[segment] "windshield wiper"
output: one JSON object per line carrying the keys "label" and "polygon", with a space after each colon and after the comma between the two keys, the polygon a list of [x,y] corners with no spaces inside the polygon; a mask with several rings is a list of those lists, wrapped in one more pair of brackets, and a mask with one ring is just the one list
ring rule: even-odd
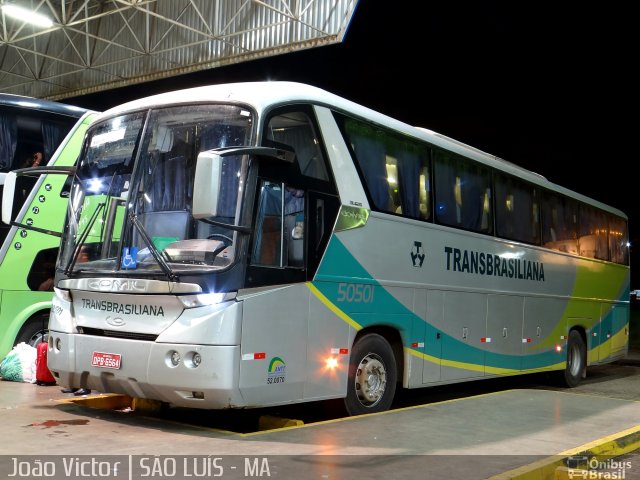
{"label": "windshield wiper", "polygon": [[89,221],[87,225],[81,234],[74,248],[73,254],[71,258],[66,266],[64,271],[65,275],[69,275],[75,265],[80,253],[82,247],[102,209],[105,207],[106,203],[104,202],[98,204]]}
{"label": "windshield wiper", "polygon": [[145,230],[142,224],[134,213],[130,212],[127,217],[138,231],[153,257],[157,262],[169,280],[174,281],[179,280],[179,276],[173,272],[169,265],[155,246]]}

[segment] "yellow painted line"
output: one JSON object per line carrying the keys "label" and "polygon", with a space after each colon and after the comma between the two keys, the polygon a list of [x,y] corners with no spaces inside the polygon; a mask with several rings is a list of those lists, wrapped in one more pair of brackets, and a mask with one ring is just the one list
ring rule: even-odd
{"label": "yellow painted line", "polygon": [[420,352],[408,347],[405,347],[405,352],[423,360],[438,365],[462,369],[471,371],[482,372],[498,375],[502,375],[506,376],[540,372],[557,369],[564,369],[566,365],[566,361],[564,361],[548,366],[532,369],[520,370],[495,367],[489,367],[482,365],[443,359]]}
{"label": "yellow painted line", "polygon": [[[401,412],[441,405],[489,396],[497,395],[514,391],[515,390],[504,390],[506,391],[494,392],[461,398],[458,398],[425,404],[417,405],[379,412],[345,417],[306,424],[298,426],[288,426],[283,428],[277,429],[278,432],[287,430],[304,428],[320,426],[343,422],[354,421],[370,417],[386,415]],[[247,433],[236,434],[241,437],[251,437],[275,432],[273,431],[259,431]]]}
{"label": "yellow painted line", "polygon": [[[570,471],[565,464],[565,458],[573,456],[579,456],[612,458],[624,455],[640,448],[640,424],[628,429],[598,439],[524,466],[490,477],[490,480],[534,480],[563,478]],[[575,469],[573,478],[581,478],[578,472],[582,470]],[[607,477],[594,477],[598,479]]]}
{"label": "yellow painted line", "polygon": [[328,308],[340,318],[358,331],[362,329],[362,326],[359,324],[334,304],[321,292],[311,283],[307,281],[306,285],[313,294]]}

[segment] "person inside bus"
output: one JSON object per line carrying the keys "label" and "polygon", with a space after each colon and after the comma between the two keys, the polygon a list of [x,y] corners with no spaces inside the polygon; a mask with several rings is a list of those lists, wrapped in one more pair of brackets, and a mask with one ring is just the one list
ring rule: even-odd
{"label": "person inside bus", "polygon": [[40,283],[38,287],[38,291],[53,291],[55,270],[55,265],[47,263],[44,267],[45,275],[45,279]]}
{"label": "person inside bus", "polygon": [[33,168],[37,167],[41,165],[43,159],[43,155],[42,152],[38,151],[39,152],[35,152],[32,156],[27,158],[24,165],[25,168]]}

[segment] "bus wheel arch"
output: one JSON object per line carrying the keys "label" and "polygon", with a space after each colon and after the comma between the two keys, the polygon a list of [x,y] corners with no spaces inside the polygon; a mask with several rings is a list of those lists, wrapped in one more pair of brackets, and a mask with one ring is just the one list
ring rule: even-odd
{"label": "bus wheel arch", "polygon": [[379,412],[388,410],[392,404],[397,386],[402,360],[400,338],[396,331],[392,329],[368,329],[357,334],[351,351],[348,375],[347,395],[344,399],[345,406],[349,415],[356,415]]}
{"label": "bus wheel arch", "polygon": [[40,311],[29,318],[21,327],[16,337],[14,344],[17,344],[23,342],[34,347],[39,343],[48,339],[48,329],[49,311]]}
{"label": "bus wheel arch", "polygon": [[577,386],[586,375],[587,359],[587,346],[585,332],[578,328],[573,328],[569,333],[566,346],[566,365],[564,369],[557,372],[557,379],[559,384],[564,387],[572,388]]}

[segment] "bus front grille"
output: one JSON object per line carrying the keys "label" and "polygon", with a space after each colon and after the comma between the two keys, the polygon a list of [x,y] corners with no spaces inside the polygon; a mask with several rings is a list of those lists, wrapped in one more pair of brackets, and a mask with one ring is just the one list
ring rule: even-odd
{"label": "bus front grille", "polygon": [[79,333],[86,335],[104,337],[119,338],[135,340],[149,341],[153,342],[157,339],[158,335],[142,333],[130,332],[116,331],[93,328],[79,327]]}

